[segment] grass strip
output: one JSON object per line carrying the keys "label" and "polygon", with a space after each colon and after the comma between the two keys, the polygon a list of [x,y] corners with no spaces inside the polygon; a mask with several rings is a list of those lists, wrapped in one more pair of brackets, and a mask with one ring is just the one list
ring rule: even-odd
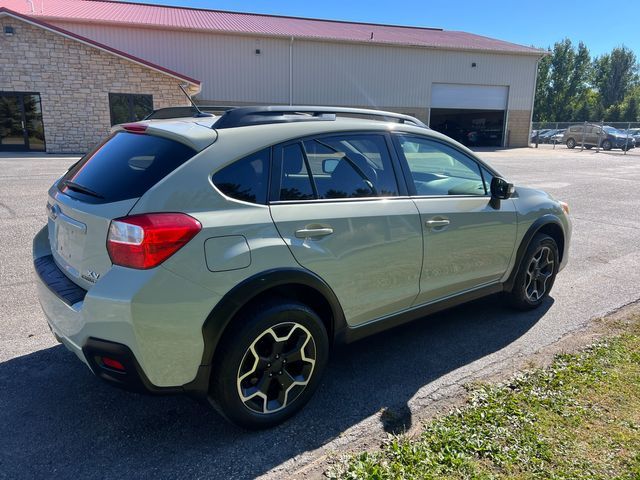
{"label": "grass strip", "polygon": [[417,438],[409,439],[401,435],[389,437],[380,450],[351,456],[325,473],[330,478],[353,479],[462,479],[640,479],[640,315],[635,314],[626,325],[626,333],[599,342],[576,353],[557,356],[551,366],[522,373],[507,383],[496,385],[481,385],[473,389],[466,405],[425,425],[424,430]]}

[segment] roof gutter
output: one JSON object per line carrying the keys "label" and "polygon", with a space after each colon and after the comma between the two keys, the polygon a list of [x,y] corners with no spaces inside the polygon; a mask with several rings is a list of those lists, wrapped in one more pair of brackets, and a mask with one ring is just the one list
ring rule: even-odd
{"label": "roof gutter", "polygon": [[533,116],[535,105],[535,99],[537,91],[537,85],[539,65],[541,60],[544,56],[540,56],[536,62],[535,69],[533,90],[531,106],[530,121],[529,123],[528,136],[527,138],[530,139],[531,137],[532,126]]}

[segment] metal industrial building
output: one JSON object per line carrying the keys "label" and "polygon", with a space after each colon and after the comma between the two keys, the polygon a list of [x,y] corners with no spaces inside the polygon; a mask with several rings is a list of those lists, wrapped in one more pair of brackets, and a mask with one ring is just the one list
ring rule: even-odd
{"label": "metal industrial building", "polygon": [[[372,107],[416,115],[431,126],[468,145],[525,146],[528,140],[540,50],[463,32],[435,29],[309,19],[92,0],[0,0],[0,7],[4,7],[3,35],[0,39],[0,61],[4,70],[20,59],[8,58],[3,44],[19,36],[21,23],[27,18],[48,31],[96,48],[104,47],[114,55],[169,74],[177,86],[181,77],[192,86],[198,103],[212,105],[277,104],[329,105]],[[134,88],[114,82],[96,89],[92,75],[83,75],[83,86],[91,91],[93,101],[109,103],[111,122],[124,117],[114,114],[114,108],[136,116],[146,109],[171,103],[168,99],[160,99],[153,85],[136,84]],[[10,76],[0,73],[0,100],[19,91],[38,92],[28,81],[29,71],[23,70],[19,86]],[[42,95],[41,103],[45,141],[50,136],[45,113],[50,102]],[[41,49],[35,54],[43,64],[60,62],[59,57],[48,56]],[[128,88],[139,97],[126,97]],[[56,142],[55,149],[65,151],[64,145]],[[1,124],[0,120],[0,149],[3,149]],[[56,95],[58,102],[68,101]]]}

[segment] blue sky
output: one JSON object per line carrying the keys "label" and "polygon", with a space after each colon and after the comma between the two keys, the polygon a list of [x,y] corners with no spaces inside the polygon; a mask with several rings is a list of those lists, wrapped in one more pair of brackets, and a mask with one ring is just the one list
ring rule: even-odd
{"label": "blue sky", "polygon": [[640,15],[634,1],[610,3],[599,0],[543,0],[525,1],[487,0],[436,2],[425,0],[368,1],[328,0],[313,1],[305,0],[219,0],[215,1],[193,0],[143,0],[147,3],[174,5],[237,11],[382,23],[438,27],[448,30],[460,30],[527,45],[532,45],[545,48],[566,36],[575,42],[584,41],[594,55],[605,53],[615,47],[623,44],[632,49],[640,58]]}

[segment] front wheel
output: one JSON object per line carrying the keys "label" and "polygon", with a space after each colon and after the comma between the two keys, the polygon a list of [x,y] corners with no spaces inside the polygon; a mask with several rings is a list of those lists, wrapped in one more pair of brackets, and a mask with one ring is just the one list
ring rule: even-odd
{"label": "front wheel", "polygon": [[526,310],[537,308],[549,294],[553,286],[559,265],[559,256],[557,244],[553,238],[544,234],[536,234],[528,247],[526,252],[521,261],[512,291],[508,293],[510,304],[516,308]]}
{"label": "front wheel", "polygon": [[249,309],[234,319],[231,329],[222,340],[222,345],[214,358],[210,394],[214,405],[221,414],[231,422],[244,428],[255,429],[275,426],[292,416],[306,404],[317,388],[328,358],[329,342],[327,333],[322,321],[315,312],[305,305],[295,301],[282,299]]}
{"label": "front wheel", "polygon": [[612,149],[612,145],[611,141],[607,140],[606,140],[602,142],[602,146],[603,150],[608,151]]}

